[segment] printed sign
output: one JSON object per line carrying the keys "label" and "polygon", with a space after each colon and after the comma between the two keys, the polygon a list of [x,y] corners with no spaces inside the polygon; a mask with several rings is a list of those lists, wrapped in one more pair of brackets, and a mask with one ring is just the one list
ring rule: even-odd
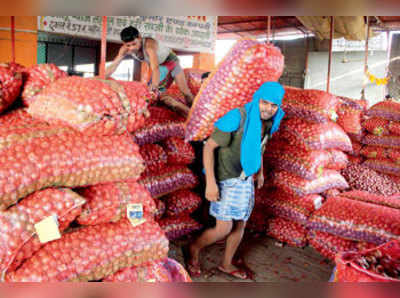
{"label": "printed sign", "polygon": [[[107,41],[120,42],[120,33],[122,29],[128,26],[134,26],[141,32],[142,36],[151,37],[174,49],[197,52],[205,52],[210,53],[214,52],[217,33],[217,16],[111,16],[107,18],[108,27]],[[39,31],[54,33],[65,34],[96,39],[101,39],[102,23],[102,16],[38,16],[38,25]]]}

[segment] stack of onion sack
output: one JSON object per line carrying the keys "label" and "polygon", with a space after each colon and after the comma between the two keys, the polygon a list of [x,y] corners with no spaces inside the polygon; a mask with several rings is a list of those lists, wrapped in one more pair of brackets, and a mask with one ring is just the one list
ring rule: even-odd
{"label": "stack of onion sack", "polygon": [[348,184],[338,171],[347,166],[347,156],[340,151],[351,151],[352,147],[350,140],[344,131],[336,124],[326,119],[326,123],[315,123],[309,122],[300,118],[292,118],[283,122],[280,130],[266,147],[265,154],[266,169],[272,167],[274,171],[273,183],[278,188],[290,195],[295,196],[302,197],[313,194],[319,194],[331,189],[344,189],[348,188]]}
{"label": "stack of onion sack", "polygon": [[150,219],[135,228],[126,218],[118,222],[84,227],[63,235],[61,239],[50,242],[45,245],[34,255],[15,271],[7,275],[6,280],[17,282],[43,282],[66,281],[82,281],[99,280],[116,273],[122,269],[133,266],[138,266],[144,263],[166,258],[168,251],[168,242],[158,224]]}
{"label": "stack of onion sack", "polygon": [[76,217],[81,213],[82,205],[85,204],[85,199],[68,189],[56,189],[51,188],[33,193],[26,197],[18,204],[11,207],[8,210],[0,212],[0,270],[2,279],[7,272],[15,271],[23,262],[33,256],[43,245],[39,240],[35,230],[34,225],[47,217],[56,215],[59,223],[59,229],[62,233]]}
{"label": "stack of onion sack", "polygon": [[347,252],[340,254],[336,257],[336,264],[335,281],[340,282],[400,282],[400,245],[399,241],[393,241],[374,248],[368,249],[358,252]]}
{"label": "stack of onion sack", "polygon": [[153,198],[160,198],[160,201],[165,203],[166,207],[166,214],[158,222],[167,235],[168,239],[173,240],[181,237],[201,228],[200,224],[190,217],[191,213],[200,207],[201,198],[189,191],[198,185],[198,179],[187,166],[174,166],[168,166],[157,172],[150,172],[143,175],[139,182],[148,189]]}
{"label": "stack of onion sack", "polygon": [[128,134],[112,136],[94,136],[81,134],[69,128],[49,125],[31,118],[23,112],[15,112],[5,118],[4,122],[15,124],[3,126],[3,117],[0,117],[0,210],[4,210],[15,203],[20,199],[38,190],[54,186],[77,187],[131,179],[137,180],[144,169],[144,165],[139,153],[139,149]]}
{"label": "stack of onion sack", "polygon": [[362,164],[376,171],[389,175],[396,183],[400,183],[400,168],[399,164],[400,160],[400,104],[392,101],[385,101],[376,104],[367,111],[368,119],[363,122],[363,127],[370,133],[363,138],[362,143],[366,145],[360,153],[368,159]]}
{"label": "stack of onion sack", "polygon": [[337,108],[337,112],[338,116],[336,123],[343,128],[350,138],[352,142],[353,150],[349,152],[347,152],[350,163],[360,164],[365,160],[360,154],[362,147],[361,143],[362,139],[366,134],[366,130],[362,126],[368,106],[367,100],[357,100],[344,97],[339,97],[339,103]]}
{"label": "stack of onion sack", "polygon": [[146,119],[144,124],[142,128],[138,130],[133,134],[133,138],[136,143],[141,146],[147,144],[151,144],[159,142],[169,137],[177,137],[184,138],[184,119],[180,116],[166,108],[160,107],[150,107],[149,112],[150,116]]}
{"label": "stack of onion sack", "polygon": [[87,135],[110,135],[121,134],[127,132],[133,132],[144,126],[146,117],[148,116],[147,101],[151,101],[152,95],[148,91],[145,85],[137,82],[126,82],[122,83],[112,80],[90,79],[73,76],[61,78],[50,84],[36,95],[33,100],[29,105],[28,112],[34,117],[55,125],[63,125],[68,126]]}
{"label": "stack of onion sack", "polygon": [[123,269],[116,273],[103,279],[104,282],[191,282],[191,278],[182,265],[172,259],[167,258],[160,260],[146,263],[139,266],[135,266]]}
{"label": "stack of onion sack", "polygon": [[335,235],[339,237],[351,240],[371,243],[376,245],[380,245],[394,239],[400,239],[400,227],[399,223],[400,217],[400,209],[389,207],[386,202],[384,205],[382,200],[375,200],[370,198],[368,203],[366,198],[365,200],[359,200],[360,195],[351,194],[346,197],[341,196],[328,198],[321,208],[315,212],[309,220],[308,227],[309,229],[323,232]]}
{"label": "stack of onion sack", "polygon": [[23,71],[24,82],[24,86],[22,94],[22,99],[25,105],[28,106],[34,101],[36,95],[46,87],[61,78],[67,77],[67,73],[63,71],[53,64],[39,64],[31,67],[27,68]]}
{"label": "stack of onion sack", "polygon": [[20,94],[22,83],[22,78],[21,73],[17,72],[12,68],[4,66],[0,66],[0,113],[6,110],[17,98]]}
{"label": "stack of onion sack", "polygon": [[214,122],[231,110],[239,107],[250,101],[255,91],[266,81],[277,81],[283,72],[284,58],[279,49],[271,44],[262,43],[255,40],[242,39],[235,44],[230,51],[219,64],[216,70],[211,73],[209,77],[204,83],[196,97],[191,109],[186,125],[186,129],[185,136],[186,140],[203,140],[212,133]]}
{"label": "stack of onion sack", "polygon": [[185,190],[180,190],[172,193],[162,198],[162,200],[166,205],[166,212],[165,217],[158,221],[161,227],[165,232],[168,239],[171,240],[175,240],[181,237],[192,233],[201,229],[202,225],[189,216],[200,207],[202,202],[202,198],[193,192],[187,189]]}
{"label": "stack of onion sack", "polygon": [[266,231],[268,235],[280,241],[296,247],[304,247],[307,243],[306,239],[307,233],[306,226],[311,215],[322,206],[323,201],[323,197],[316,195],[309,195],[302,197],[287,194],[278,189],[264,189],[266,190],[257,192],[256,202],[260,201],[265,213],[264,216],[269,219],[267,221]]}

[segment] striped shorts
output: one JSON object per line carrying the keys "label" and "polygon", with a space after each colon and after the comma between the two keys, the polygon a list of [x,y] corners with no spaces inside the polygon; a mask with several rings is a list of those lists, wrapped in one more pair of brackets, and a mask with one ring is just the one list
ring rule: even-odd
{"label": "striped shorts", "polygon": [[249,218],[254,207],[254,184],[253,177],[251,176],[244,180],[237,178],[227,179],[219,183],[220,200],[216,202],[211,202],[209,213],[218,220],[224,221],[239,220],[247,221]]}

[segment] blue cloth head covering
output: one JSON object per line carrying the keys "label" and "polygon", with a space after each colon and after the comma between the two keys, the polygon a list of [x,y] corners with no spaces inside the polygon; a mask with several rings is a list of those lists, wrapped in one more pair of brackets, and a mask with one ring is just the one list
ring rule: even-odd
{"label": "blue cloth head covering", "polygon": [[[270,131],[270,135],[276,132],[279,128],[281,121],[285,114],[281,107],[282,101],[285,91],[282,85],[277,82],[266,82],[253,94],[253,100],[245,105],[247,115],[243,130],[243,135],[241,145],[241,164],[246,176],[252,175],[258,172],[261,166],[261,144],[262,122],[260,114],[259,103],[261,99],[278,105],[278,109],[276,113],[272,118],[273,123]],[[219,119],[214,125],[223,132],[231,132],[235,131],[239,128],[241,120],[240,109],[234,109]]]}

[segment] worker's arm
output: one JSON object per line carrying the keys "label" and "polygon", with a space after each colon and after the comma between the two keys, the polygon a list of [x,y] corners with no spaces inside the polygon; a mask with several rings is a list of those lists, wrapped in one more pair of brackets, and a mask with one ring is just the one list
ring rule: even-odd
{"label": "worker's arm", "polygon": [[112,64],[107,67],[105,73],[106,78],[109,78],[116,70],[128,52],[128,50],[126,46],[124,45],[122,45],[117,56],[112,63]]}
{"label": "worker's arm", "polygon": [[151,89],[157,89],[159,85],[160,81],[160,76],[159,63],[157,55],[157,46],[158,48],[156,41],[152,39],[146,39],[144,51],[146,51],[147,54],[149,58],[150,66],[152,73],[152,84]]}
{"label": "worker's arm", "polygon": [[160,98],[163,103],[170,107],[174,110],[179,113],[186,118],[188,115],[190,111],[190,108],[184,104],[170,96],[166,95]]}
{"label": "worker's arm", "polygon": [[263,159],[262,157],[260,169],[256,176],[257,186],[258,189],[261,189],[263,187],[264,183],[264,170]]}
{"label": "worker's arm", "polygon": [[219,198],[219,191],[214,171],[214,166],[215,162],[214,157],[214,153],[215,149],[219,146],[212,138],[209,138],[204,147],[203,152],[203,162],[205,170],[206,180],[206,190],[205,195],[207,200],[212,201],[217,201]]}

